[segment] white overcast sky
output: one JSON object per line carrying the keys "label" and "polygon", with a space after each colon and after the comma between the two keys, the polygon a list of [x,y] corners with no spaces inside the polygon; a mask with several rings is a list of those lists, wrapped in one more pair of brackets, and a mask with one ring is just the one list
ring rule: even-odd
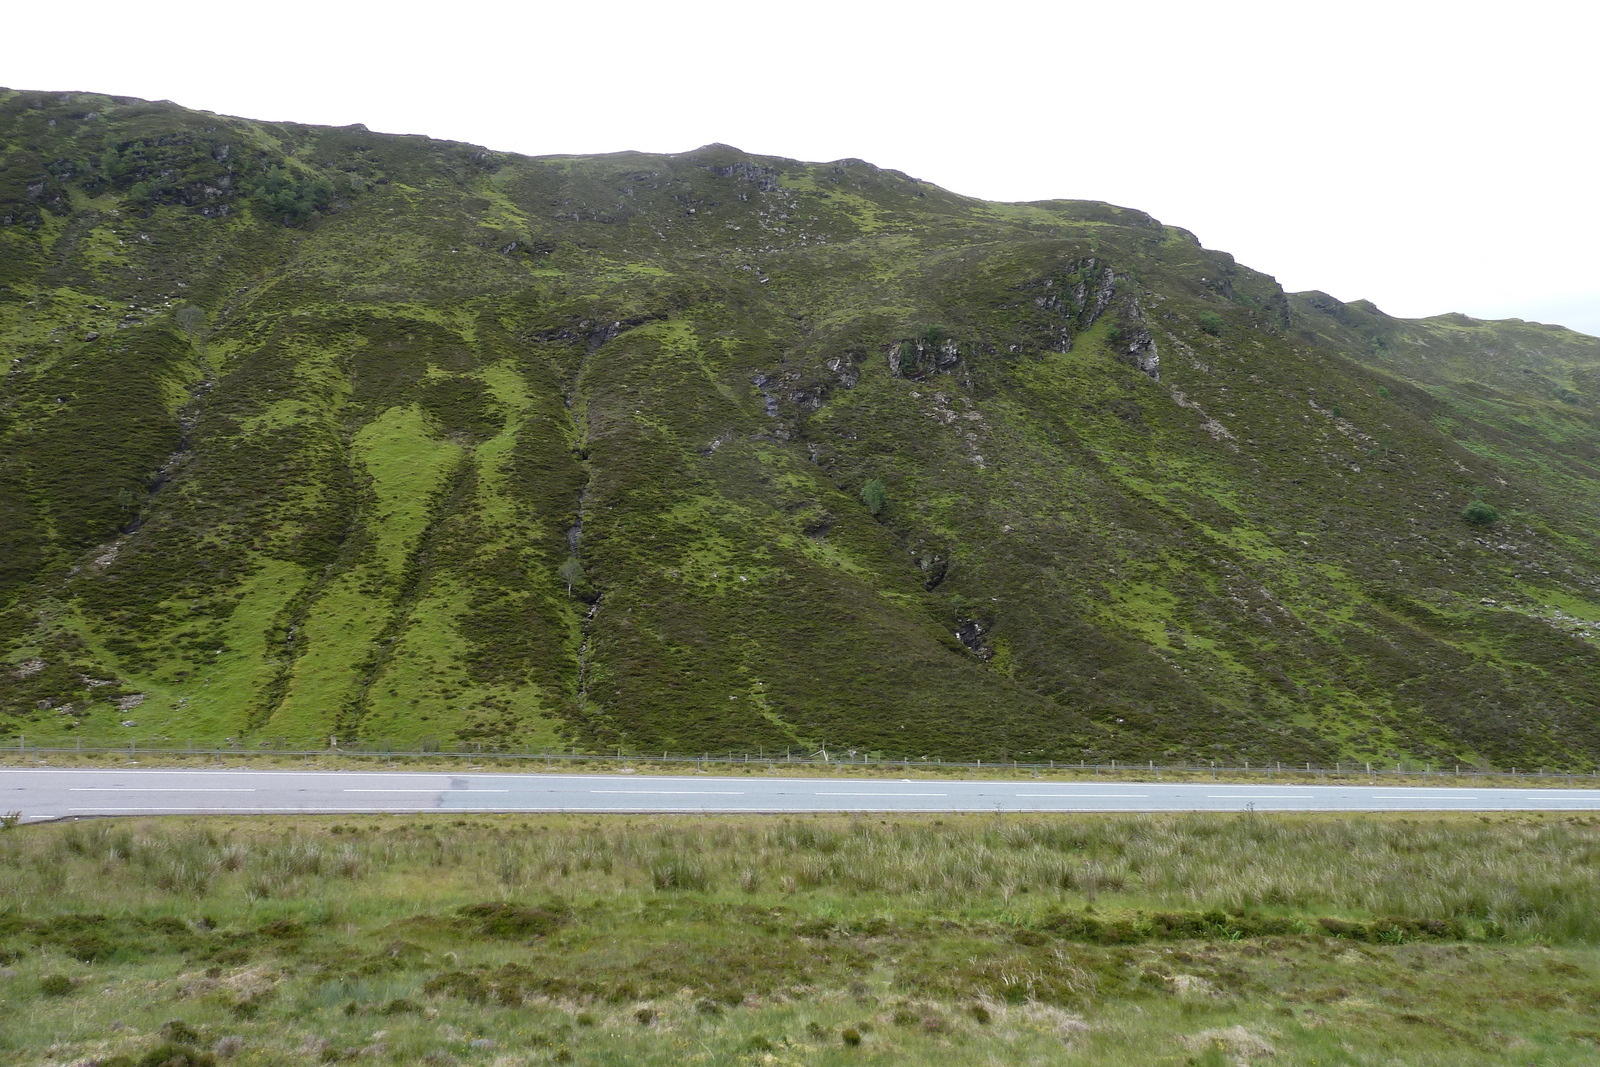
{"label": "white overcast sky", "polygon": [[806,2],[368,3],[285,0],[253,5],[171,0],[152,6],[82,0],[67,7],[43,3],[10,5],[0,83],[15,88],[96,91],[161,99],[220,113],[426,134],[531,154],[685,150],[717,140],[754,152],[814,160],[859,157],[970,195],[1002,200],[1088,197],[1140,208],[1298,289],[1321,288],[1345,300],[1367,297],[1392,314],[1418,316],[1447,312],[1557,322],[1600,335],[1600,201],[1597,196],[1600,6],[1592,2],[1242,2],[1238,0],[937,3],[813,0]]}

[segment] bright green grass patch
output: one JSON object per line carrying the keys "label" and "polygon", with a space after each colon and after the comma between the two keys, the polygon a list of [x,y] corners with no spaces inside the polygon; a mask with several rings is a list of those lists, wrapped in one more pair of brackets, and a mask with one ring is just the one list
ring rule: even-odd
{"label": "bright green grass patch", "polygon": [[359,679],[358,667],[367,657],[367,648],[384,629],[387,607],[370,593],[366,583],[378,578],[369,572],[352,572],[333,580],[317,599],[299,628],[297,643],[304,651],[293,663],[285,697],[262,728],[262,735],[271,738],[320,738],[334,733],[336,716]]}
{"label": "bright green grass patch", "polygon": [[430,499],[462,452],[458,447],[433,437],[418,406],[392,407],[364,427],[356,436],[352,446],[372,477],[376,515],[373,523],[377,557],[391,578],[397,578],[404,566],[406,555],[421,533],[429,515]]}

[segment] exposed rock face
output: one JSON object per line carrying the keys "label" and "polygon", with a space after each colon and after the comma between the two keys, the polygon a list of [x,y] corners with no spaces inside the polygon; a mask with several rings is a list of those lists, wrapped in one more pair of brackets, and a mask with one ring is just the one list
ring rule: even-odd
{"label": "exposed rock face", "polygon": [[1139,371],[1156,381],[1160,381],[1160,358],[1156,343],[1147,330],[1141,329],[1127,347],[1125,351]]}

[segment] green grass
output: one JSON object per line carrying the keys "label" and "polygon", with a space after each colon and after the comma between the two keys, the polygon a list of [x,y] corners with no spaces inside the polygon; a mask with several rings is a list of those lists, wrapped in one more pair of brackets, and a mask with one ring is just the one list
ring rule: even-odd
{"label": "green grass", "polygon": [[1267,1054],[1285,1064],[1578,1064],[1592,1061],[1600,1017],[1595,987],[1600,824],[1588,816],[1265,816],[1257,815],[704,818],[439,815],[243,820],[197,818],[39,825],[0,831],[0,1063],[141,1060],[165,1042],[255,1065],[363,1057],[395,1063],[994,1063],[1219,1064]]}

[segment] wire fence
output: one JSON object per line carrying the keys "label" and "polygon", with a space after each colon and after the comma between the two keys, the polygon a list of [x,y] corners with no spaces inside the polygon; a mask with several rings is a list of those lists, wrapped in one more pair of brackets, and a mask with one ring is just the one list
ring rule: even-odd
{"label": "wire fence", "polygon": [[1447,784],[1499,779],[1600,789],[1600,769],[1581,771],[1568,768],[1497,768],[1475,765],[1392,762],[1340,761],[1331,766],[1312,763],[1256,762],[1160,763],[1149,761],[984,760],[958,761],[920,757],[893,758],[850,750],[723,752],[645,752],[623,749],[606,752],[505,747],[475,742],[426,742],[411,746],[366,742],[309,746],[282,739],[252,742],[154,744],[131,741],[125,745],[30,745],[24,736],[14,745],[0,745],[0,758],[48,760],[51,756],[125,756],[130,759],[189,758],[232,760],[266,757],[303,759],[337,757],[383,761],[445,760],[490,761],[526,768],[590,765],[726,766],[735,765],[776,767],[941,771],[1018,774],[1067,773],[1112,777],[1249,778],[1297,780],[1415,778]]}

